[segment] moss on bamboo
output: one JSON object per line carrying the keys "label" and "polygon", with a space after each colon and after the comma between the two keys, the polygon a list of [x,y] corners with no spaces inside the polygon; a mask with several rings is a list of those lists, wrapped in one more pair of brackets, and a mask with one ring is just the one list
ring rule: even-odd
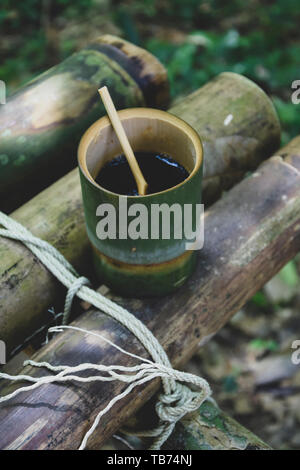
{"label": "moss on bamboo", "polygon": [[176,426],[174,431],[169,439],[165,444],[164,449],[188,450],[270,450],[271,448],[259,438],[223,412],[215,405],[209,402],[204,402],[198,411],[182,419]]}

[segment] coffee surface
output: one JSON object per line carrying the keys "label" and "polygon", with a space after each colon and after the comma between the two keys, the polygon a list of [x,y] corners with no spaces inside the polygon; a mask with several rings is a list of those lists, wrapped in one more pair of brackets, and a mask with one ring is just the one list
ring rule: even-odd
{"label": "coffee surface", "polygon": [[[148,184],[147,194],[151,194],[159,192],[175,186],[185,180],[189,175],[188,171],[180,164],[171,157],[165,153],[143,152],[135,152],[135,156],[142,172]],[[126,158],[123,154],[104,164],[95,180],[102,187],[112,192],[120,194],[133,196],[138,195],[136,183]]]}

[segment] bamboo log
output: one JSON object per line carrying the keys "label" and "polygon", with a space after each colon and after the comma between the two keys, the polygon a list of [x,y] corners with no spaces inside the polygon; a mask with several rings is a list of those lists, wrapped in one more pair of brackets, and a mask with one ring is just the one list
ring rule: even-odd
{"label": "bamboo log", "polygon": [[280,125],[277,117],[274,113],[274,109],[264,92],[254,83],[241,75],[227,72],[218,76],[200,89],[172,107],[171,112],[189,123],[199,133],[203,143],[204,151],[204,171],[203,194],[204,202],[210,204],[217,200],[224,190],[228,190],[237,182],[241,180],[246,172],[257,167],[259,163],[270,156],[280,146]]}
{"label": "bamboo log", "polygon": [[[205,244],[199,255],[197,269],[193,277],[175,294],[159,299],[136,300],[114,299],[136,314],[152,331],[166,351],[175,367],[180,367],[224,325],[232,315],[288,261],[300,250],[300,136],[290,145],[282,149],[279,155],[262,164],[257,171],[232,189],[205,214]],[[29,395],[24,394],[1,409],[1,421],[5,427],[0,434],[0,448],[37,449],[73,449],[77,447],[99,410],[124,389],[124,385],[119,383],[98,384],[89,385],[59,386],[55,385],[45,386]],[[136,362],[111,347],[71,331],[58,335],[34,357],[37,361],[72,365],[84,362],[130,365]],[[140,388],[115,405],[103,418],[89,442],[89,448],[99,448],[111,434],[157,390],[159,382],[155,381]],[[98,311],[91,310],[76,320],[73,325],[100,333],[131,352],[140,355],[145,354],[141,345],[125,328]],[[43,372],[25,368],[24,373],[39,374]],[[7,392],[7,388],[1,390],[1,395]]]}
{"label": "bamboo log", "polygon": [[81,135],[93,121],[106,113],[97,92],[100,86],[107,85],[118,108],[140,106],[165,107],[168,103],[168,83],[165,69],[153,55],[138,47],[114,36],[106,35],[97,39],[86,47],[33,80],[10,97],[6,105],[0,107],[0,194],[7,193],[1,199],[1,208],[15,207],[68,171],[76,165],[76,152]]}
{"label": "bamboo log", "polygon": [[[172,108],[170,112],[192,124],[201,136],[204,144],[204,203],[209,203],[219,195],[221,191],[241,179],[245,172],[256,166],[258,161],[268,157],[278,147],[280,133],[278,120],[271,102],[261,90],[246,78],[235,74],[226,73],[219,76]],[[8,355],[21,343],[37,329],[50,320],[51,316],[47,311],[54,303],[60,301],[61,288],[51,274],[34,257],[25,247],[18,243],[0,238],[0,338],[6,342]],[[61,251],[64,256],[82,272],[84,261],[89,261],[88,242],[85,231],[79,180],[76,169],[70,173],[13,213],[12,217],[24,224],[36,235],[48,241]],[[227,126],[223,123],[229,115],[234,115],[232,120]]]}
{"label": "bamboo log", "polygon": [[271,448],[259,438],[247,429],[242,426],[236,421],[217,408],[216,406],[206,401],[198,411],[182,419],[175,427],[174,431],[162,449],[169,450],[264,450],[271,450]]}
{"label": "bamboo log", "polygon": [[[233,419],[227,415],[214,404],[208,401],[203,403],[196,412],[188,414],[177,423],[172,434],[162,448],[164,450],[271,450],[271,448],[257,436]],[[140,409],[137,414],[126,422],[126,427],[134,436],[134,430],[154,427],[157,423],[153,400],[150,400],[147,404]],[[147,449],[147,441],[142,445]]]}

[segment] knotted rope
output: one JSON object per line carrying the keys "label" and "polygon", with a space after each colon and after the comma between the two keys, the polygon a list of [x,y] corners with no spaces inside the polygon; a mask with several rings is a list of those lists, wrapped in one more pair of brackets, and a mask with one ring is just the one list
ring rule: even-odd
{"label": "knotted rope", "polygon": [[[79,276],[73,267],[55,248],[45,241],[35,236],[22,225],[0,211],[0,224],[5,228],[0,230],[0,235],[9,238],[23,242],[26,246],[68,290],[65,303],[63,319],[64,325],[50,328],[48,332],[60,332],[64,329],[71,329],[98,337],[125,354],[137,359],[142,362],[135,367],[113,366],[108,366],[93,364],[81,364],[75,367],[63,366],[53,366],[45,362],[39,363],[28,361],[23,365],[28,364],[37,367],[44,367],[57,374],[39,378],[23,375],[16,376],[0,373],[0,378],[16,381],[24,380],[34,384],[20,388],[8,395],[0,398],[0,403],[7,401],[23,391],[30,391],[46,383],[74,381],[85,382],[118,380],[129,384],[125,391],[113,398],[105,408],[99,412],[92,426],[85,436],[79,450],[85,449],[89,437],[97,427],[102,416],[118,401],[125,397],[137,386],[154,379],[160,376],[163,386],[163,393],[159,395],[156,411],[160,419],[159,425],[153,430],[143,432],[138,434],[155,438],[150,449],[159,449],[171,434],[177,422],[186,414],[196,410],[212,394],[207,381],[198,376],[173,369],[166,353],[158,341],[148,328],[129,311],[87,286],[89,282],[87,278]],[[120,323],[136,336],[153,359],[153,361],[146,359],[126,351],[99,334],[71,326],[66,326],[69,316],[73,299],[75,295],[108,315]],[[99,372],[104,372],[108,375],[101,375],[81,377],[75,374],[84,370],[95,370]],[[193,391],[185,384],[192,384],[198,388],[197,392]]]}

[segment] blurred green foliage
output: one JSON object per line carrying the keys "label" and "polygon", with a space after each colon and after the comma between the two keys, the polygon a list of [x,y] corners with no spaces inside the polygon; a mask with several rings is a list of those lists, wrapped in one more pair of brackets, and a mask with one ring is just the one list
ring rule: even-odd
{"label": "blurred green foliage", "polygon": [[279,346],[277,342],[271,339],[267,340],[261,338],[257,338],[257,339],[252,340],[249,344],[250,349],[261,351],[273,351],[273,352],[278,350]]}
{"label": "blurred green foliage", "polygon": [[300,77],[300,40],[299,31],[300,9],[299,0],[232,0],[228,3],[221,0],[128,0],[124,1],[110,0],[25,0],[18,2],[12,0],[1,0],[0,7],[1,54],[0,69],[0,78],[8,83],[12,89],[77,49],[71,39],[63,39],[59,45],[56,56],[49,51],[49,35],[46,31],[58,21],[61,29],[73,20],[87,21],[89,14],[98,15],[106,15],[108,20],[116,24],[125,38],[146,48],[156,55],[167,67],[171,85],[171,93],[174,98],[198,88],[218,73],[225,71],[231,71],[244,74],[260,85],[273,99],[283,125],[283,143],[300,132],[300,105],[291,104],[291,83]]}
{"label": "blurred green foliage", "polygon": [[280,277],[283,282],[287,285],[291,287],[297,286],[299,283],[299,277],[295,260],[292,260],[286,264],[282,269],[279,274]]}
{"label": "blurred green foliage", "polygon": [[[0,79],[4,80],[8,85],[8,90],[12,89],[40,73],[53,64],[53,57],[49,54],[47,30],[54,18],[61,17],[66,21],[76,18],[84,17],[87,13],[94,5],[94,0],[79,0],[75,2],[71,0],[24,0],[17,2],[13,0],[1,0],[0,5]],[[72,48],[69,48],[68,53],[73,52]]]}
{"label": "blurred green foliage", "polygon": [[263,307],[261,308],[267,307],[269,306],[269,302],[266,296],[262,291],[258,291],[252,298],[251,301],[255,303],[258,307]]}
{"label": "blurred green foliage", "polygon": [[[300,78],[300,37],[299,33],[300,7],[298,0],[284,0],[256,2],[248,2],[246,7],[241,8],[244,3],[238,0],[227,2],[226,6],[219,0],[214,0],[204,3],[191,0],[187,2],[173,2],[174,7],[169,13],[179,21],[180,17],[188,19],[191,28],[184,42],[180,45],[156,38],[149,38],[144,45],[167,65],[173,97],[192,90],[202,85],[215,75],[224,71],[231,71],[243,74],[255,81],[272,97],[282,123],[283,131],[283,144],[299,133],[300,117],[299,107],[291,102],[291,85],[293,81]],[[201,6],[205,5],[205,9],[201,10]]]}

